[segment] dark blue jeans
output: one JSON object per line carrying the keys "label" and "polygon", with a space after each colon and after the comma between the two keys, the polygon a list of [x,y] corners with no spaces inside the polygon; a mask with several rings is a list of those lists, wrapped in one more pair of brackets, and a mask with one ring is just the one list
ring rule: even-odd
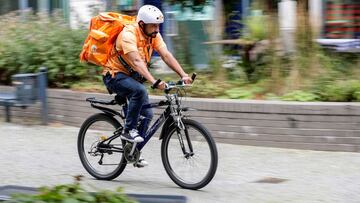
{"label": "dark blue jeans", "polygon": [[[153,112],[151,108],[144,109],[140,108],[145,104],[148,104],[149,102],[147,91],[144,85],[133,79],[133,78],[122,73],[117,73],[113,79],[109,73],[103,77],[103,81],[107,88],[118,95],[122,96],[127,98],[128,102],[128,109],[125,124],[125,130],[129,130],[136,129],[137,125],[140,115],[144,116],[148,121],[147,123],[149,124],[153,116]],[[145,126],[146,130],[148,126]]]}

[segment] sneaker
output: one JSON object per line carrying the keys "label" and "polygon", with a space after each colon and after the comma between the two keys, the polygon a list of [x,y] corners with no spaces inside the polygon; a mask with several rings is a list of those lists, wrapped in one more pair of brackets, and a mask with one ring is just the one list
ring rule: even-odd
{"label": "sneaker", "polygon": [[143,167],[148,166],[148,162],[144,159],[140,157],[139,161],[135,163],[134,162],[134,167],[142,168]]}
{"label": "sneaker", "polygon": [[142,142],[145,140],[137,133],[139,132],[135,129],[133,129],[129,131],[123,131],[125,132],[121,135],[121,139],[131,142],[137,142],[135,143]]}

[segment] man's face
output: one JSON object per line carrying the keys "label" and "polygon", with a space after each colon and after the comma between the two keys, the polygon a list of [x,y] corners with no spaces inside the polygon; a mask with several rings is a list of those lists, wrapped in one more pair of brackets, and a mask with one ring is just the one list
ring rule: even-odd
{"label": "man's face", "polygon": [[160,24],[143,24],[144,26],[144,33],[148,36],[154,38],[156,37],[157,33],[159,33]]}

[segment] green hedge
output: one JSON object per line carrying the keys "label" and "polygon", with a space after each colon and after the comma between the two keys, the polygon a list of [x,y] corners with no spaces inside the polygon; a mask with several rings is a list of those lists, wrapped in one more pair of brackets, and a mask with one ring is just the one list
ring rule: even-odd
{"label": "green hedge", "polygon": [[40,66],[44,66],[48,68],[49,74],[48,78],[51,86],[64,87],[69,87],[72,82],[80,79],[95,80],[97,79],[99,68],[79,62],[79,54],[81,51],[83,43],[87,33],[87,30],[76,30],[70,29],[69,25],[65,23],[62,17],[58,15],[50,17],[47,15],[27,15],[26,18],[20,16],[15,13],[1,16],[0,21],[0,83],[9,84],[11,75],[17,73],[36,72]]}
{"label": "green hedge", "polygon": [[322,87],[322,91],[317,93],[320,95],[322,101],[333,101],[337,102],[344,101],[360,101],[360,80],[350,80],[346,81],[337,81],[332,84],[329,84]]}
{"label": "green hedge", "polygon": [[120,188],[115,191],[105,190],[100,191],[91,193],[87,191],[78,183],[73,184],[59,185],[52,187],[44,187],[40,189],[39,193],[34,195],[30,194],[18,194],[12,195],[12,199],[4,202],[5,203],[101,203],[105,202],[110,203],[133,203],[137,202],[125,195]]}

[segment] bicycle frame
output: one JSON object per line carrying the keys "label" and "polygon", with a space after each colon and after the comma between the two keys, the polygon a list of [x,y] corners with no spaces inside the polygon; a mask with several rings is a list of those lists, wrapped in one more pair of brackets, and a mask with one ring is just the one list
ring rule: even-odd
{"label": "bicycle frame", "polygon": [[[148,125],[149,119],[145,118],[143,119],[141,123],[141,127],[139,130],[139,135],[144,138],[144,142],[138,143],[136,147],[140,151],[152,137],[162,125],[170,116],[171,114],[170,106],[169,102],[160,103],[152,103],[146,104],[142,106],[142,109],[154,108],[162,106],[168,106],[165,110],[158,118],[151,127],[150,126],[146,132],[144,127]],[[127,107],[128,106],[124,104],[123,109],[126,118]]]}
{"label": "bicycle frame", "polygon": [[[143,105],[140,110],[146,110],[157,107],[164,106],[163,111],[148,130],[151,119],[141,116],[134,127],[138,130],[141,137],[145,140],[139,143],[130,143],[122,139],[111,144],[112,141],[118,138],[122,135],[124,128],[123,124],[128,112],[127,99],[116,94],[115,99],[111,100],[96,99],[95,97],[87,98],[86,101],[90,102],[92,107],[104,112],[95,114],[87,119],[83,124],[79,131],[77,144],[80,160],[86,170],[94,177],[101,180],[111,180],[119,176],[128,164],[134,164],[135,167],[139,167],[139,160],[142,149],[162,125],[161,133],[159,138],[162,142],[161,149],[161,157],[165,170],[174,183],[183,188],[196,190],[205,186],[211,181],[215,174],[217,168],[218,160],[216,145],[209,131],[198,122],[188,117],[184,112],[194,109],[182,106],[182,95],[186,94],[185,87],[191,86],[181,80],[176,83],[172,82],[165,83],[165,87],[164,91],[166,99],[156,103],[152,103]],[[93,124],[98,121],[106,124],[110,124],[110,128],[116,130],[110,135],[108,128],[102,133],[97,133],[97,130],[103,130],[103,128],[97,129],[95,126],[96,134],[89,149],[84,137],[89,137],[86,133]],[[183,163],[191,167],[195,167],[199,168],[197,162],[209,168],[204,168],[204,173],[200,173],[196,170],[187,170],[188,174],[179,173],[184,168],[177,163],[173,164],[171,160],[174,156],[178,157],[179,154],[183,159]],[[115,163],[103,162],[104,155],[110,155],[115,153],[113,152],[122,153],[120,161],[118,155]],[[97,169],[98,165],[117,165],[111,171],[107,170],[104,172]],[[204,144],[209,148],[199,147],[194,153],[192,142]],[[118,105],[122,110],[116,110],[100,105]],[[155,88],[162,80],[157,80],[152,87]],[[211,154],[200,152],[202,149],[209,150]],[[175,148],[179,149],[178,143],[183,154],[181,155],[179,150],[172,150]],[[193,82],[197,74],[192,74]],[[173,94],[169,94],[171,90],[177,90]],[[88,156],[97,158],[89,160]],[[192,176],[193,172],[196,175],[195,180]],[[202,162],[200,158],[206,158]],[[178,154],[171,155],[173,152]]]}
{"label": "bicycle frame", "polygon": [[[170,90],[178,85],[171,84],[173,85],[168,87],[165,91],[167,100],[164,100],[157,103],[152,103],[146,104],[142,106],[141,110],[150,108],[154,108],[162,106],[168,106],[165,110],[148,130],[145,133],[145,126],[147,126],[150,121],[149,119],[145,118],[141,120],[139,128],[139,135],[144,138],[144,141],[140,143],[137,143],[136,147],[140,152],[142,149],[155,133],[164,123],[171,116],[177,124],[179,129],[184,129],[186,137],[189,140],[189,138],[186,127],[184,125],[181,120],[181,112],[190,110],[187,108],[182,108],[178,99],[177,94],[169,94]],[[125,101],[120,103],[115,101],[117,99],[110,101],[102,101],[100,100],[96,101],[95,98],[88,98],[87,101],[91,102],[91,106],[113,116],[118,116],[124,120],[127,115],[128,106]],[[122,134],[117,131],[123,131],[123,126],[114,132],[114,135],[100,142],[99,144],[105,147],[110,146],[111,148],[110,142],[117,138]],[[108,108],[100,106],[95,105],[94,102],[107,105],[113,105],[117,103],[121,105],[123,110],[124,114]],[[123,150],[119,148],[114,150],[110,149],[106,149],[106,151],[119,152],[123,152]],[[192,152],[192,147],[190,141],[189,144],[189,148]],[[183,84],[178,86],[183,87],[187,85],[182,83]],[[175,104],[178,108],[176,109],[174,108]],[[180,142],[182,142],[182,138],[179,138]],[[194,79],[196,75],[191,77]],[[108,142],[108,145],[103,143]],[[184,148],[182,146],[184,153],[185,154]]]}

